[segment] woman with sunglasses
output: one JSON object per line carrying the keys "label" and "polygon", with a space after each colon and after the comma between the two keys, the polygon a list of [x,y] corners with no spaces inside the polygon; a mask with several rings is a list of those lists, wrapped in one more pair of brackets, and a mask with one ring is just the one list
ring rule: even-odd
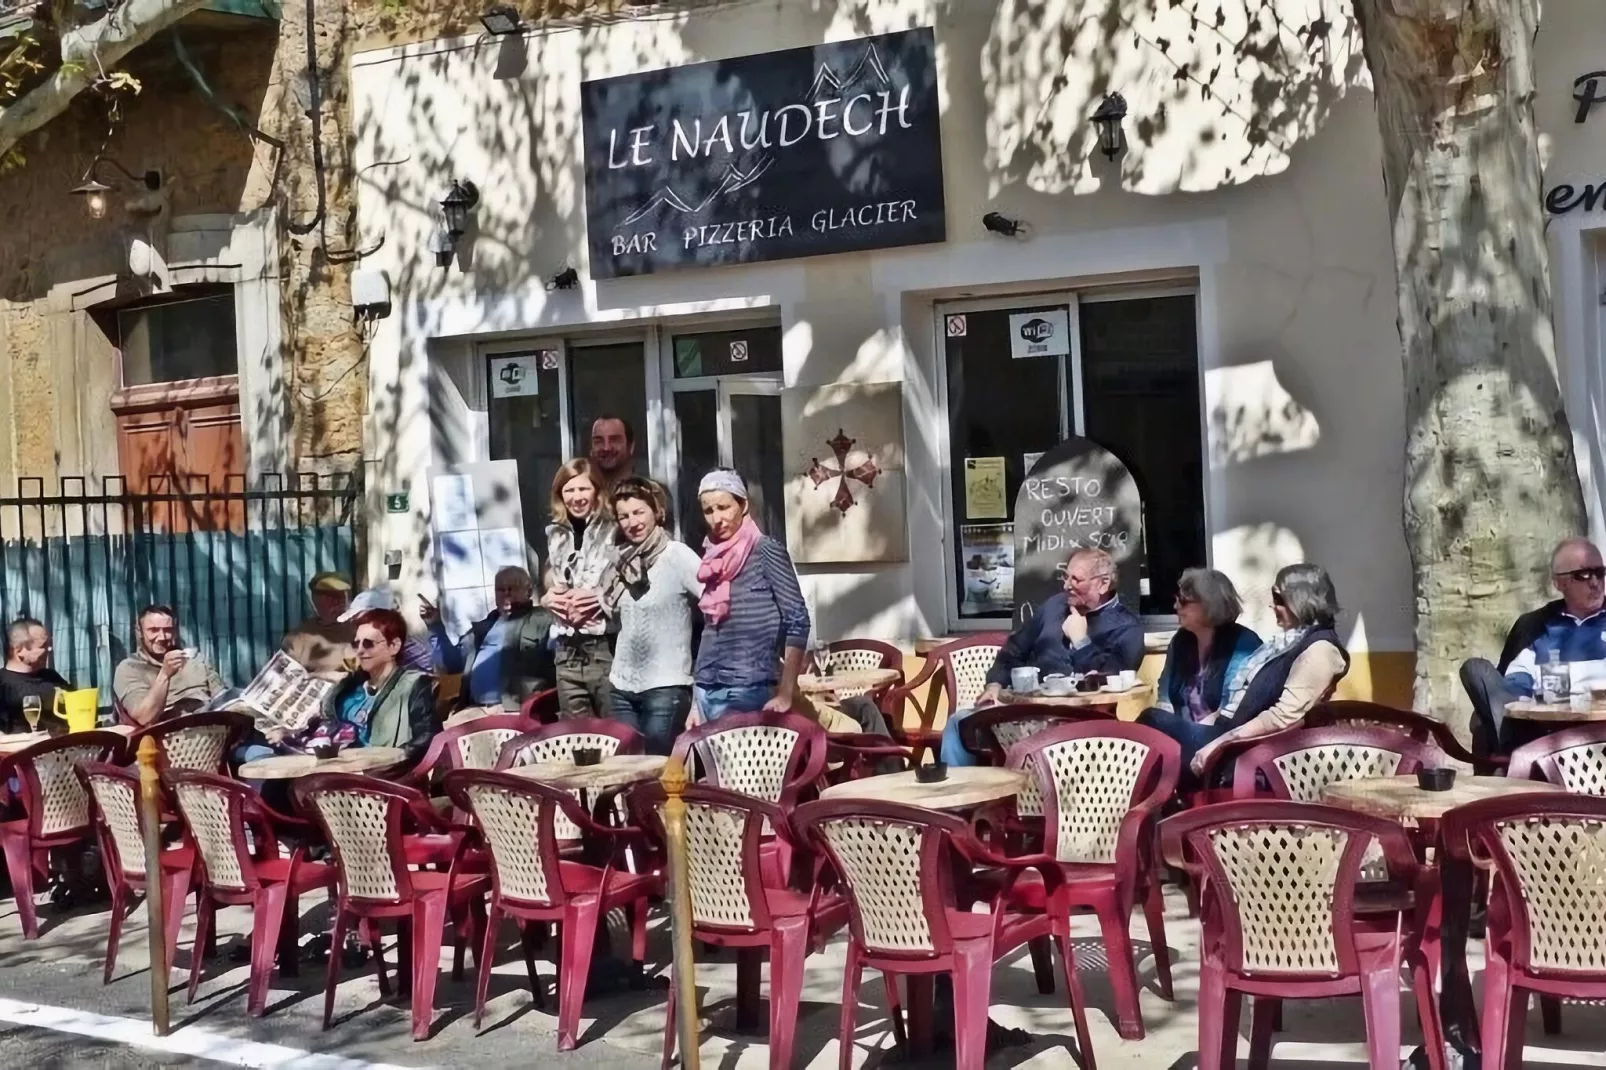
{"label": "woman with sunglasses", "polygon": [[296,748],[309,750],[325,743],[341,747],[394,747],[404,750],[408,763],[417,762],[439,728],[430,676],[400,664],[407,633],[405,619],[395,610],[375,609],[356,616],[354,646],[358,668],[344,677],[324,699],[320,716]]}
{"label": "woman with sunglasses", "polygon": [[1214,569],[1191,568],[1182,572],[1174,602],[1179,626],[1168,647],[1157,689],[1156,711],[1200,722],[1211,721],[1230,697],[1228,684],[1263,642],[1257,633],[1237,621],[1243,609],[1241,598],[1228,576]]}
{"label": "woman with sunglasses", "polygon": [[1333,582],[1323,568],[1304,562],[1281,569],[1274,580],[1271,601],[1280,632],[1265,642],[1240,666],[1227,686],[1228,697],[1218,712],[1203,722],[1147,710],[1138,720],[1163,732],[1180,743],[1185,764],[1182,788],[1198,787],[1198,778],[1214,753],[1223,746],[1241,744],[1299,724],[1315,705],[1326,698],[1347,671],[1350,658],[1335,628],[1339,607]]}

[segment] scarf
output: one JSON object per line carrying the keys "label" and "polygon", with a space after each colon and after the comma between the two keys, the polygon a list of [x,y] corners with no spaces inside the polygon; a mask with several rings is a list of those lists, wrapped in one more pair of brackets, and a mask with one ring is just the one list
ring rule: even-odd
{"label": "scarf", "polygon": [[639,544],[629,542],[620,531],[615,538],[617,556],[605,570],[601,586],[601,598],[611,615],[627,590],[635,592],[639,598],[648,586],[648,574],[670,541],[666,530],[661,526],[656,528]]}
{"label": "scarf", "polygon": [[715,542],[711,537],[705,540],[705,552],[696,577],[704,586],[704,591],[699,600],[699,607],[708,623],[716,626],[730,615],[732,581],[745,565],[753,549],[763,537],[752,517],[748,515],[731,538],[723,542]]}
{"label": "scarf", "polygon": [[1238,669],[1227,689],[1231,697],[1217,714],[1221,719],[1229,721],[1233,718],[1254,676],[1272,660],[1299,644],[1310,630],[1307,626],[1284,631],[1263,643]]}

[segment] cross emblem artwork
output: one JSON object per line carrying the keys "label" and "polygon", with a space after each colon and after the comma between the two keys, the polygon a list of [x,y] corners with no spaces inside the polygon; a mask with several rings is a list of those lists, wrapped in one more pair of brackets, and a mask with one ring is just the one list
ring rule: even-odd
{"label": "cross emblem artwork", "polygon": [[870,489],[880,472],[873,459],[867,458],[861,463],[851,468],[847,467],[847,458],[858,440],[846,437],[844,430],[839,428],[835,437],[827,441],[826,445],[831,449],[835,464],[834,468],[813,457],[806,473],[816,488],[834,479],[840,480],[831,502],[832,507],[844,514],[857,503],[849,482],[857,482]]}

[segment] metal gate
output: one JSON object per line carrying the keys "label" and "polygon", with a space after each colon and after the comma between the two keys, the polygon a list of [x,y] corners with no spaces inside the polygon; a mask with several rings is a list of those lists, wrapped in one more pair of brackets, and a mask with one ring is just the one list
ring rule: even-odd
{"label": "metal gate", "polygon": [[360,582],[364,548],[361,478],[359,473],[268,475],[249,486],[245,476],[230,476],[223,490],[193,485],[155,493],[131,493],[120,477],[107,477],[97,495],[84,477],[63,477],[54,494],[47,495],[43,478],[21,479],[16,497],[0,497],[0,623],[24,616],[40,618],[53,632],[55,668],[77,687],[99,687],[106,705],[113,667],[135,648],[134,617],[143,606],[162,603],[176,609],[182,643],[196,648],[230,685],[245,685],[279,645],[285,632],[308,613],[307,582],[320,570],[337,570]]}

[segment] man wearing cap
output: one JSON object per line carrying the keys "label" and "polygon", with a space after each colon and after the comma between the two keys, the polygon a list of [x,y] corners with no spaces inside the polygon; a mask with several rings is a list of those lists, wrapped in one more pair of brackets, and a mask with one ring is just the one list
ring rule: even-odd
{"label": "man wearing cap", "polygon": [[340,572],[324,571],[313,576],[308,586],[313,615],[306,618],[284,637],[281,649],[311,673],[333,681],[344,677],[355,630],[347,613],[351,603],[352,582]]}

